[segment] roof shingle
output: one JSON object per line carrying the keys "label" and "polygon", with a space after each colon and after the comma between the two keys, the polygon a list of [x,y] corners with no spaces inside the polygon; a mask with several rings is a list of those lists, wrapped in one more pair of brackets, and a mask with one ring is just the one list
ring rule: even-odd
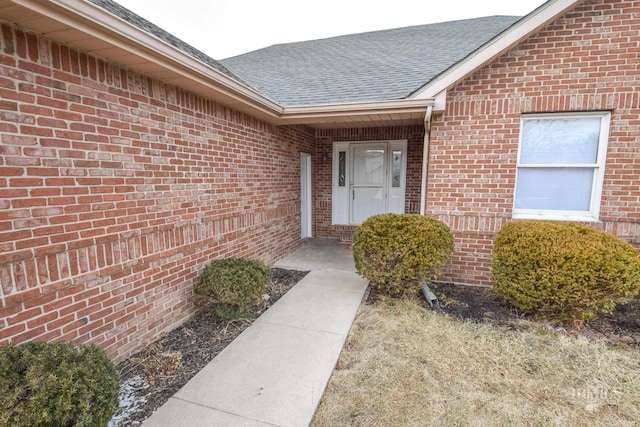
{"label": "roof shingle", "polygon": [[199,50],[181,40],[154,24],[115,2],[111,0],[88,0],[88,1],[144,31],[158,38],[172,46],[228,76],[240,82],[243,82],[239,77],[235,75],[222,64]]}
{"label": "roof shingle", "polygon": [[404,99],[518,21],[521,17],[505,16],[488,17],[440,23],[356,34],[302,42],[276,45],[219,61],[252,87],[283,106],[317,105]]}
{"label": "roof shingle", "polygon": [[88,0],[96,5],[235,80],[250,87],[284,107],[398,100],[406,98],[449,68],[465,58],[518,21],[521,17],[507,16],[496,16],[439,23],[362,33],[309,41],[276,45],[219,61],[212,58],[112,0]]}

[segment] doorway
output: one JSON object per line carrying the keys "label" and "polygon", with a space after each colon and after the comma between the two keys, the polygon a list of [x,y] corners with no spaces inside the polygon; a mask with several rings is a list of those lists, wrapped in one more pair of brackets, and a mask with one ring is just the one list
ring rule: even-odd
{"label": "doorway", "polygon": [[406,140],[397,141],[381,141],[338,143],[334,143],[333,188],[333,225],[359,225],[371,215],[390,212],[397,213],[404,213],[406,177]]}

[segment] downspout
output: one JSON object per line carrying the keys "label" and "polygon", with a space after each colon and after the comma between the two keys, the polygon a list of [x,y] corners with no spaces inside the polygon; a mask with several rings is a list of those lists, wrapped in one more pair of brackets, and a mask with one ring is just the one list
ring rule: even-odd
{"label": "downspout", "polygon": [[420,214],[425,215],[426,206],[427,180],[428,167],[429,149],[430,139],[431,123],[431,119],[433,110],[433,106],[428,106],[427,109],[424,120],[424,125],[425,131],[424,138],[423,153],[422,174],[420,206]]}

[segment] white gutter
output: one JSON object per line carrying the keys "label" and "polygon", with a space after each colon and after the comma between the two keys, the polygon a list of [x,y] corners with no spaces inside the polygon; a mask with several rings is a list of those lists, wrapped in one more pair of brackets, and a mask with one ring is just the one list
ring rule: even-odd
{"label": "white gutter", "polygon": [[308,105],[302,106],[284,107],[280,117],[284,119],[313,118],[368,115],[375,114],[422,113],[425,107],[433,106],[435,102],[435,98],[427,98],[423,99],[410,99],[383,101],[361,102],[334,104]]}
{"label": "white gutter", "polygon": [[387,109],[405,109],[409,108],[418,109],[422,109],[427,106],[431,105],[435,102],[435,98],[426,98],[422,99],[409,99],[378,101],[370,101],[343,103],[293,106],[284,108],[284,113],[290,115],[316,113],[322,113],[340,111],[355,111],[353,110],[365,111]]}
{"label": "white gutter", "polygon": [[429,105],[427,108],[424,120],[424,126],[425,130],[423,150],[422,175],[421,189],[420,208],[420,214],[424,216],[426,209],[427,179],[429,155],[430,136],[431,126],[431,119],[433,111],[433,106]]}

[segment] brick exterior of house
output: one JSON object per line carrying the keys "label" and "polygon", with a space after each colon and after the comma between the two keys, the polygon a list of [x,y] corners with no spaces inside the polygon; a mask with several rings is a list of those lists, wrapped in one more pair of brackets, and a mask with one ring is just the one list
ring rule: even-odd
{"label": "brick exterior of house", "polygon": [[[334,142],[348,142],[394,140],[407,140],[407,171],[405,205],[405,213],[419,213],[419,209],[421,185],[421,176],[424,130],[424,126],[398,126],[394,127],[316,130],[316,149],[314,189],[314,232],[316,236],[336,239],[351,235],[355,227],[344,225],[332,225],[332,155]],[[323,162],[323,155],[327,158]]]}
{"label": "brick exterior of house", "polygon": [[[160,81],[4,23],[0,35],[0,345],[35,340],[71,340],[99,344],[116,360],[123,359],[192,315],[192,285],[200,270],[213,259],[240,255],[274,262],[300,245],[300,152],[313,154],[313,232],[316,237],[340,238],[354,228],[331,225],[331,159],[333,142],[407,139],[408,145],[406,212],[419,213],[424,126],[420,125],[357,129],[313,129],[302,126],[275,126]],[[455,234],[455,253],[446,270],[445,281],[489,286],[492,238],[505,222],[511,220],[521,117],[523,113],[593,111],[611,111],[611,123],[599,227],[640,245],[640,3],[630,1],[588,0],[447,91],[446,110],[433,116],[428,163],[426,214],[445,221]]]}
{"label": "brick exterior of house", "polygon": [[300,242],[300,152],[313,153],[314,134],[306,127],[275,127],[153,79],[7,25],[1,25],[0,56],[0,345],[31,340],[61,339],[95,343],[107,349],[115,360],[125,357],[192,315],[192,283],[205,264],[218,257],[244,256],[272,261],[297,248]]}
{"label": "brick exterior of house", "polygon": [[456,237],[455,252],[445,277],[456,282],[491,285],[490,272],[492,239],[501,226],[512,218],[512,211],[521,115],[526,113],[582,111],[612,111],[600,218],[601,222],[593,225],[640,245],[640,49],[640,3],[630,1],[592,0],[586,2],[511,50],[505,55],[460,83],[449,92],[446,112],[434,118],[430,149],[426,214],[440,219],[449,225]]}

